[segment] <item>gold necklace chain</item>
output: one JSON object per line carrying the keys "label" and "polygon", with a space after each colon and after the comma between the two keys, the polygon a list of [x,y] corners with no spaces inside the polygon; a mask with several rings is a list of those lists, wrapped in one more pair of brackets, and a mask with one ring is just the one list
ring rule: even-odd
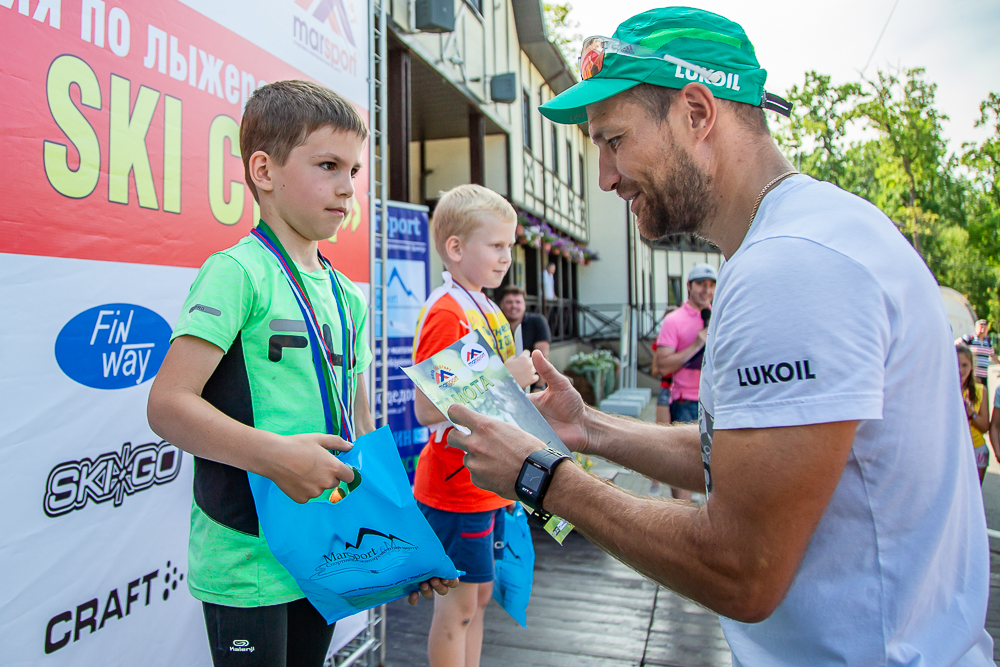
{"label": "gold necklace chain", "polygon": [[770,190],[779,183],[786,178],[799,173],[798,171],[790,170],[773,179],[768,183],[764,187],[757,198],[751,213],[748,228],[752,226],[759,207],[763,199]]}

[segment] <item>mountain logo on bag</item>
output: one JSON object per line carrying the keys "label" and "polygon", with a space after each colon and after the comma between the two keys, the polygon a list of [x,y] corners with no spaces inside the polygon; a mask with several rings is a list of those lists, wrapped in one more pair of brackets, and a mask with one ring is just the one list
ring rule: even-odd
{"label": "mountain logo on bag", "polygon": [[356,543],[345,542],[346,548],[355,550],[359,549],[364,537],[371,535],[384,538],[392,542],[399,541],[411,546],[414,546],[409,542],[391,534],[386,534],[372,529],[364,528],[360,528],[356,539]]}
{"label": "mountain logo on bag", "polygon": [[[362,527],[358,531],[355,544],[345,540],[343,550],[335,550],[322,556],[322,560],[309,579],[316,580],[349,573],[360,573],[377,574],[389,571],[403,565],[409,557],[409,553],[419,549],[414,544],[397,536]],[[365,550],[360,550],[364,541]]]}
{"label": "mountain logo on bag", "polygon": [[453,385],[458,379],[456,374],[449,368],[442,366],[435,366],[433,370],[433,381],[437,384],[439,388],[444,389]]}
{"label": "mountain logo on bag", "polygon": [[141,306],[123,303],[112,303],[93,307],[73,317],[60,331],[55,341],[55,357],[60,368],[71,379],[88,387],[107,390],[120,389],[139,385],[155,376],[166,354],[172,329],[158,313]]}

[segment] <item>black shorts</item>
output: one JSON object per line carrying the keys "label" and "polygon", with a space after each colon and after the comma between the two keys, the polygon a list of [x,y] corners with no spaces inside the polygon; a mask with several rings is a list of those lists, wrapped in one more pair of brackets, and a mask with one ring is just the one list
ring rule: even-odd
{"label": "black shorts", "polygon": [[288,603],[261,607],[238,608],[202,602],[214,667],[322,667],[333,635],[335,624],[327,625],[325,620],[306,598]]}

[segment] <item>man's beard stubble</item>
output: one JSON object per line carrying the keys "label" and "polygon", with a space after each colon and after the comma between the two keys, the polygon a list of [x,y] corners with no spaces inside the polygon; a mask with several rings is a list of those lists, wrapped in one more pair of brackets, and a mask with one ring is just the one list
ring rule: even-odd
{"label": "man's beard stubble", "polygon": [[669,235],[701,232],[707,219],[714,214],[716,206],[710,195],[711,177],[699,169],[690,156],[674,143],[670,150],[674,156],[674,167],[662,180],[655,182],[652,191],[642,192],[645,205],[637,222],[638,231],[645,239],[656,240]]}

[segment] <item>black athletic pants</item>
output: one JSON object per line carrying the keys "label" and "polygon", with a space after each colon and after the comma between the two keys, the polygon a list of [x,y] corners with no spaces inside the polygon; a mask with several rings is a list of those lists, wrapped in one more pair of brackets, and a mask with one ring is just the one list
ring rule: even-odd
{"label": "black athletic pants", "polygon": [[336,625],[329,625],[308,600],[303,598],[289,603],[270,606],[246,608],[229,607],[205,602],[203,606],[214,667],[322,667]]}

